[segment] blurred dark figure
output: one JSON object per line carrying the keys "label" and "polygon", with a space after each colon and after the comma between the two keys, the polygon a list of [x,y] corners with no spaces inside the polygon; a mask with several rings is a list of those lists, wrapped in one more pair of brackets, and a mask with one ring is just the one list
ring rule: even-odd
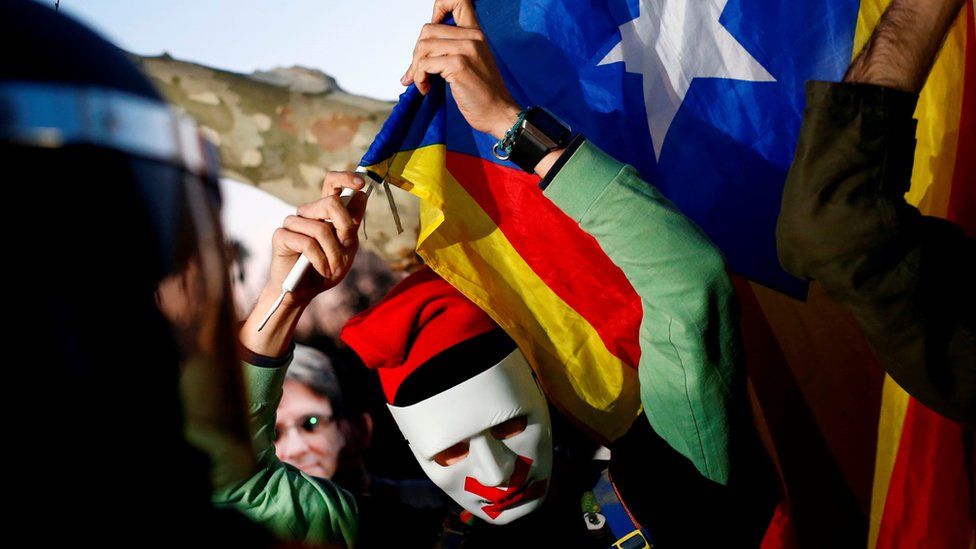
{"label": "blurred dark figure", "polygon": [[[6,534],[33,542],[78,544],[82,540],[109,546],[216,544],[243,547],[270,545],[270,537],[235,512],[214,509],[210,503],[211,484],[247,477],[255,468],[246,426],[222,233],[219,225],[216,157],[189,122],[175,117],[149,83],[117,48],[74,21],[35,1],[4,1],[0,13],[0,155],[9,191],[25,191],[30,216],[20,230],[6,233],[15,246],[7,261],[28,281],[7,303],[14,313],[13,356],[26,351],[5,386],[32,399],[13,421],[31,423],[14,459],[20,470],[6,489],[15,510]],[[223,466],[213,471],[206,455],[221,452]]]}
{"label": "blurred dark figure", "polygon": [[[442,523],[448,515],[448,500],[440,489],[419,472],[409,478],[389,478],[369,469],[365,458],[373,439],[373,418],[367,407],[371,399],[369,392],[378,390],[365,375],[368,371],[360,365],[349,365],[350,355],[331,348],[329,355],[310,346],[296,344],[293,359],[286,372],[281,401],[278,406],[275,430],[275,449],[279,459],[296,467],[311,476],[330,479],[357,496],[360,514],[360,543],[365,547],[433,547],[441,532]],[[394,454],[373,457],[373,461],[399,461]],[[409,456],[399,458],[409,463],[416,463]]]}
{"label": "blurred dark figure", "polygon": [[807,106],[795,158],[786,182],[777,230],[779,256],[784,268],[793,274],[818,281],[826,293],[854,315],[890,377],[920,402],[951,420],[976,427],[976,241],[948,220],[924,216],[903,199],[910,186],[917,122],[912,118],[920,91],[950,27],[965,2],[961,0],[893,0],[867,43],[850,67],[843,83],[811,82],[807,88]]}

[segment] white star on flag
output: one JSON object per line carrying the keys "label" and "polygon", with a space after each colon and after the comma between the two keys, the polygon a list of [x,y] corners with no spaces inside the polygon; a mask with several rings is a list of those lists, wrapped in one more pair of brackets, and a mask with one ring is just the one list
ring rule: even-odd
{"label": "white star on flag", "polygon": [[693,78],[717,78],[761,82],[776,81],[727,30],[718,22],[728,0],[640,0],[638,17],[620,26],[621,40],[598,64],[602,65],[623,61],[627,72],[643,75],[643,93],[648,125],[657,160],[659,159],[668,130],[686,95]]}

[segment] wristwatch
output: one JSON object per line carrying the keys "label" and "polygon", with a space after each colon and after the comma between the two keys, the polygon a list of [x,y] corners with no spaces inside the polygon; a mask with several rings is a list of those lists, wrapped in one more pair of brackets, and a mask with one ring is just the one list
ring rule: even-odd
{"label": "wristwatch", "polygon": [[529,107],[524,113],[523,120],[516,130],[508,159],[527,173],[534,173],[536,165],[551,151],[568,146],[572,139],[572,132],[570,128],[545,109],[540,107]]}

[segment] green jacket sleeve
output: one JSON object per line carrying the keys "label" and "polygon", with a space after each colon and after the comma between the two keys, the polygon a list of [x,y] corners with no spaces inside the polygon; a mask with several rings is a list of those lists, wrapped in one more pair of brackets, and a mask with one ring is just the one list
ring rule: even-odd
{"label": "green jacket sleeve", "polygon": [[357,533],[357,511],[354,497],[328,480],[313,478],[297,469],[278,460],[275,454],[273,433],[277,407],[282,395],[282,386],[287,366],[276,368],[266,368],[244,363],[244,375],[247,388],[249,418],[253,445],[258,465],[258,473],[243,482],[219,488],[213,495],[214,503],[219,506],[233,507],[256,522],[265,526],[280,538],[305,542],[343,544],[350,547],[354,545]]}
{"label": "green jacket sleeve", "polygon": [[638,366],[642,404],[653,429],[675,449],[691,461],[705,477],[725,485],[729,475],[729,441],[733,387],[743,379],[733,288],[726,272],[723,257],[700,229],[654,188],[641,180],[634,169],[619,163],[588,142],[583,142],[562,166],[544,193],[560,208],[579,223],[582,229],[595,238],[608,257],[620,268],[641,298],[643,312],[640,333],[641,358]]}

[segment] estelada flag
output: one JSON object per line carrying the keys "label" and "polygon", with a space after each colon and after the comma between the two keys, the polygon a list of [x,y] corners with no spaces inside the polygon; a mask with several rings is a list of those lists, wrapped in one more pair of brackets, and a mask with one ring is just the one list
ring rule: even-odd
{"label": "estelada flag", "polygon": [[[725,2],[560,2],[535,0],[521,2],[477,1],[478,16],[514,97],[523,105],[546,106],[610,155],[634,165],[706,231],[724,252],[732,268],[794,294],[802,294],[806,284],[782,271],[775,256],[774,229],[780,194],[800,122],[804,80],[841,74],[849,58],[856,5],[825,9],[841,26],[821,14],[823,32],[815,37],[796,31],[808,28],[808,8],[797,5],[792,14],[777,14],[743,4],[725,10]],[[421,228],[417,251],[432,268],[490,314],[526,351],[553,403],[592,431],[610,441],[625,432],[641,409],[635,369],[640,353],[637,338],[641,317],[640,301],[621,271],[577,225],[540,194],[533,177],[491,155],[493,139],[470,129],[442,84],[422,98],[413,87],[407,90],[361,164],[421,198]],[[642,46],[645,33],[654,31],[657,48]]]}
{"label": "estelada flag", "polygon": [[[478,0],[477,14],[508,86],[519,104],[545,106],[615,158],[632,165],[697,223],[722,250],[732,270],[743,277],[737,283],[746,316],[743,327],[758,407],[796,517],[795,533],[813,547],[841,533],[866,538],[876,435],[891,447],[890,424],[900,435],[905,414],[877,426],[877,406],[881,399],[880,371],[852,320],[813,287],[810,304],[795,301],[807,295],[807,283],[783,272],[776,257],[774,231],[783,185],[799,133],[806,80],[840,81],[852,56],[872,28],[866,13],[880,10],[883,0],[770,1],[766,0],[580,0]],[[492,138],[469,129],[444,87],[436,87],[425,99],[410,87],[362,163],[423,200],[418,252],[435,270],[486,310],[530,353],[529,358],[554,403],[595,432],[610,440],[627,429],[640,408],[635,373],[640,306],[636,294],[597,246],[528,184],[535,180],[491,155]],[[974,158],[961,113],[961,81],[973,82],[971,53],[930,82],[920,107],[919,145],[916,172],[911,195],[927,214],[946,215],[972,229],[973,197],[960,184]],[[909,505],[892,503],[897,484],[879,449],[872,516]],[[959,453],[932,440],[919,447],[903,440],[895,448],[920,447],[958,464]],[[955,490],[947,496],[959,510]],[[940,496],[931,484],[926,496]],[[972,3],[965,9],[971,25]]]}
{"label": "estelada flag", "polygon": [[[512,94],[520,104],[546,107],[613,157],[635,166],[719,245],[733,270],[793,295],[803,295],[807,284],[783,272],[776,258],[774,231],[780,196],[800,124],[805,80],[838,78],[850,59],[857,1],[847,0],[811,8],[805,3],[787,3],[777,12],[755,2],[655,2],[526,0],[521,2],[482,0],[476,3],[479,19]],[[423,98],[412,86],[404,94],[361,164],[421,198],[421,227],[417,251],[434,270],[489,313],[525,350],[552,402],[580,423],[608,441],[625,432],[641,409],[635,370],[640,352],[637,339],[641,316],[640,300],[621,272],[577,225],[540,194],[533,177],[492,156],[492,137],[472,130],[464,120],[443,83]]]}
{"label": "estelada flag", "polygon": [[636,369],[640,353],[637,341],[641,302],[620,269],[607,258],[596,242],[548,200],[537,186],[538,178],[487,157],[453,150],[453,143],[475,139],[489,147],[493,144],[473,132],[459,113],[443,81],[437,81],[425,98],[412,85],[403,95],[361,165],[419,197],[421,224],[417,250],[428,266],[483,309],[515,340],[536,372],[551,402],[597,436],[610,441],[625,433],[641,409]]}
{"label": "estelada flag", "polygon": [[[906,547],[948,549],[976,546],[976,510],[976,436],[973,431],[930,410],[911,397],[887,375],[884,383],[872,493],[868,547],[890,549]],[[919,122],[912,185],[905,199],[918,207],[923,214],[946,218],[963,227],[969,237],[976,238],[976,12],[971,0],[965,6],[947,37],[936,63],[921,93],[915,115]],[[856,43],[862,45],[890,0],[863,0],[860,8]]]}

